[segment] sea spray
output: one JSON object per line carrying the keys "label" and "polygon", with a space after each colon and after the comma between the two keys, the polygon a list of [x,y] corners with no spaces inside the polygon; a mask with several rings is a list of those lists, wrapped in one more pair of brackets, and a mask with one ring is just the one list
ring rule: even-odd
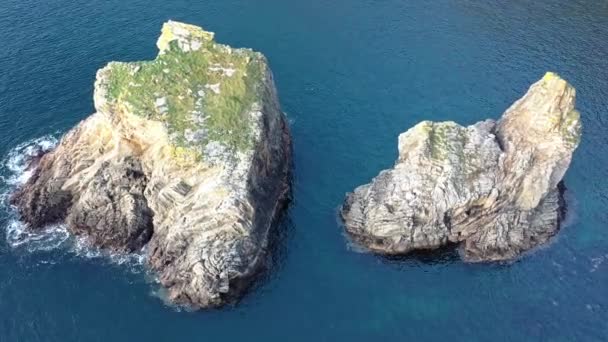
{"label": "sea spray", "polygon": [[21,144],[12,149],[0,163],[0,210],[5,211],[9,219],[4,228],[6,242],[12,249],[23,249],[30,253],[55,251],[59,250],[78,257],[108,261],[114,264],[125,266],[135,273],[145,272],[143,266],[145,259],[145,249],[130,254],[118,253],[112,253],[90,245],[85,237],[74,237],[69,233],[65,224],[56,224],[50,225],[40,230],[28,230],[26,224],[19,220],[17,212],[9,204],[10,195],[20,186],[24,185],[32,175],[31,163],[38,157],[52,150],[58,142],[56,135],[47,135]]}

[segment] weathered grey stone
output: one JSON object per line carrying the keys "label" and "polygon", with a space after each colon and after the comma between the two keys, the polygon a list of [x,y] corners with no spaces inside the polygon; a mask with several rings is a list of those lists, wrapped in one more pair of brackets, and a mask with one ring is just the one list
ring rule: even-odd
{"label": "weathered grey stone", "polygon": [[478,261],[511,259],[532,248],[547,241],[558,229],[563,206],[562,193],[558,187],[570,163],[572,155],[580,140],[581,128],[579,113],[575,109],[575,90],[566,82],[553,73],[547,73],[543,79],[533,85],[524,97],[511,106],[497,124],[490,119],[465,128],[453,122],[432,123],[426,120],[399,136],[399,157],[393,169],[383,171],[369,184],[359,187],[347,195],[341,213],[347,231],[357,242],[376,252],[388,254],[402,254],[419,249],[435,249],[453,242],[461,245],[464,260]]}

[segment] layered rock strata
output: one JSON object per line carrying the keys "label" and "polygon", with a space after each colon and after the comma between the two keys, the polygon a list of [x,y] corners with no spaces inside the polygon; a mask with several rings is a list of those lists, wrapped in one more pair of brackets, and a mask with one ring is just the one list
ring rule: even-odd
{"label": "layered rock strata", "polygon": [[554,73],[548,73],[504,113],[498,122],[488,120],[464,127],[452,122],[422,122],[399,136],[399,156],[393,168],[382,172],[368,184],[359,187],[347,195],[341,213],[346,231],[359,243],[375,252],[387,254],[403,254],[415,250],[435,249],[453,243],[460,245],[463,259],[470,261],[493,261],[511,259],[545,242],[558,231],[564,208],[561,183],[581,136],[580,114],[575,108],[575,89]]}

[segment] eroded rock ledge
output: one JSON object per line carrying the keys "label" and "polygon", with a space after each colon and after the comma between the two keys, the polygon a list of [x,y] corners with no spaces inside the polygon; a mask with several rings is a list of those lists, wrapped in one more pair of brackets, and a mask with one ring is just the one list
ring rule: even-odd
{"label": "eroded rock ledge", "polygon": [[526,94],[506,111],[498,122],[488,120],[466,127],[450,122],[422,122],[399,136],[399,157],[393,169],[383,171],[369,184],[359,187],[347,195],[341,213],[347,232],[359,243],[375,252],[390,254],[401,254],[420,249],[435,249],[450,243],[461,244],[463,258],[468,261],[493,261],[511,259],[546,241],[557,232],[564,207],[560,183],[570,163],[573,152],[578,146],[581,133],[580,115],[575,108],[575,89],[554,73],[547,73],[542,79],[533,85]]}
{"label": "eroded rock ledge", "polygon": [[65,135],[56,149],[41,158],[30,180],[12,196],[12,202],[31,229],[40,229],[49,224],[65,221],[70,231],[85,237],[96,246],[122,252],[133,252],[147,245],[147,263],[157,274],[171,301],[198,308],[219,306],[239,296],[265,261],[270,229],[287,199],[290,185],[291,145],[287,124],[280,109],[272,76],[264,56],[248,49],[236,49],[214,42],[213,34],[198,27],[175,22],[167,22],[157,43],[160,53],[154,61],[109,64],[98,72],[95,87],[96,112]]}

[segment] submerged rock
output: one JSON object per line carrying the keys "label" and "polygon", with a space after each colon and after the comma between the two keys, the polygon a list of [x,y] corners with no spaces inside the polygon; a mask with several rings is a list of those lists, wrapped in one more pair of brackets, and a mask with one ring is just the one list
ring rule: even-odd
{"label": "submerged rock", "polygon": [[533,85],[526,94],[506,111],[498,122],[488,120],[466,127],[450,122],[422,122],[399,136],[399,157],[393,169],[383,171],[369,184],[361,186],[347,195],[340,213],[347,232],[359,243],[373,251],[388,254],[401,254],[420,249],[435,249],[451,243],[461,244],[463,258],[468,261],[492,261],[510,259],[546,241],[558,231],[564,207],[560,183],[570,163],[573,152],[578,146],[581,133],[580,115],[575,108],[575,89],[554,73],[547,73],[544,78]]}
{"label": "submerged rock", "polygon": [[96,74],[95,97],[96,112],[65,135],[56,149],[44,155],[38,163],[29,181],[13,195],[12,201],[31,230],[64,220],[72,233],[84,236],[95,245],[117,251],[133,252],[147,245],[147,260],[172,302],[198,308],[219,306],[239,296],[265,261],[270,230],[287,199],[290,185],[291,145],[287,124],[280,109],[271,73],[262,54],[246,49],[235,49],[213,42],[213,34],[198,27],[175,22],[167,22],[157,43],[160,53],[154,61],[127,63],[110,63]]}

